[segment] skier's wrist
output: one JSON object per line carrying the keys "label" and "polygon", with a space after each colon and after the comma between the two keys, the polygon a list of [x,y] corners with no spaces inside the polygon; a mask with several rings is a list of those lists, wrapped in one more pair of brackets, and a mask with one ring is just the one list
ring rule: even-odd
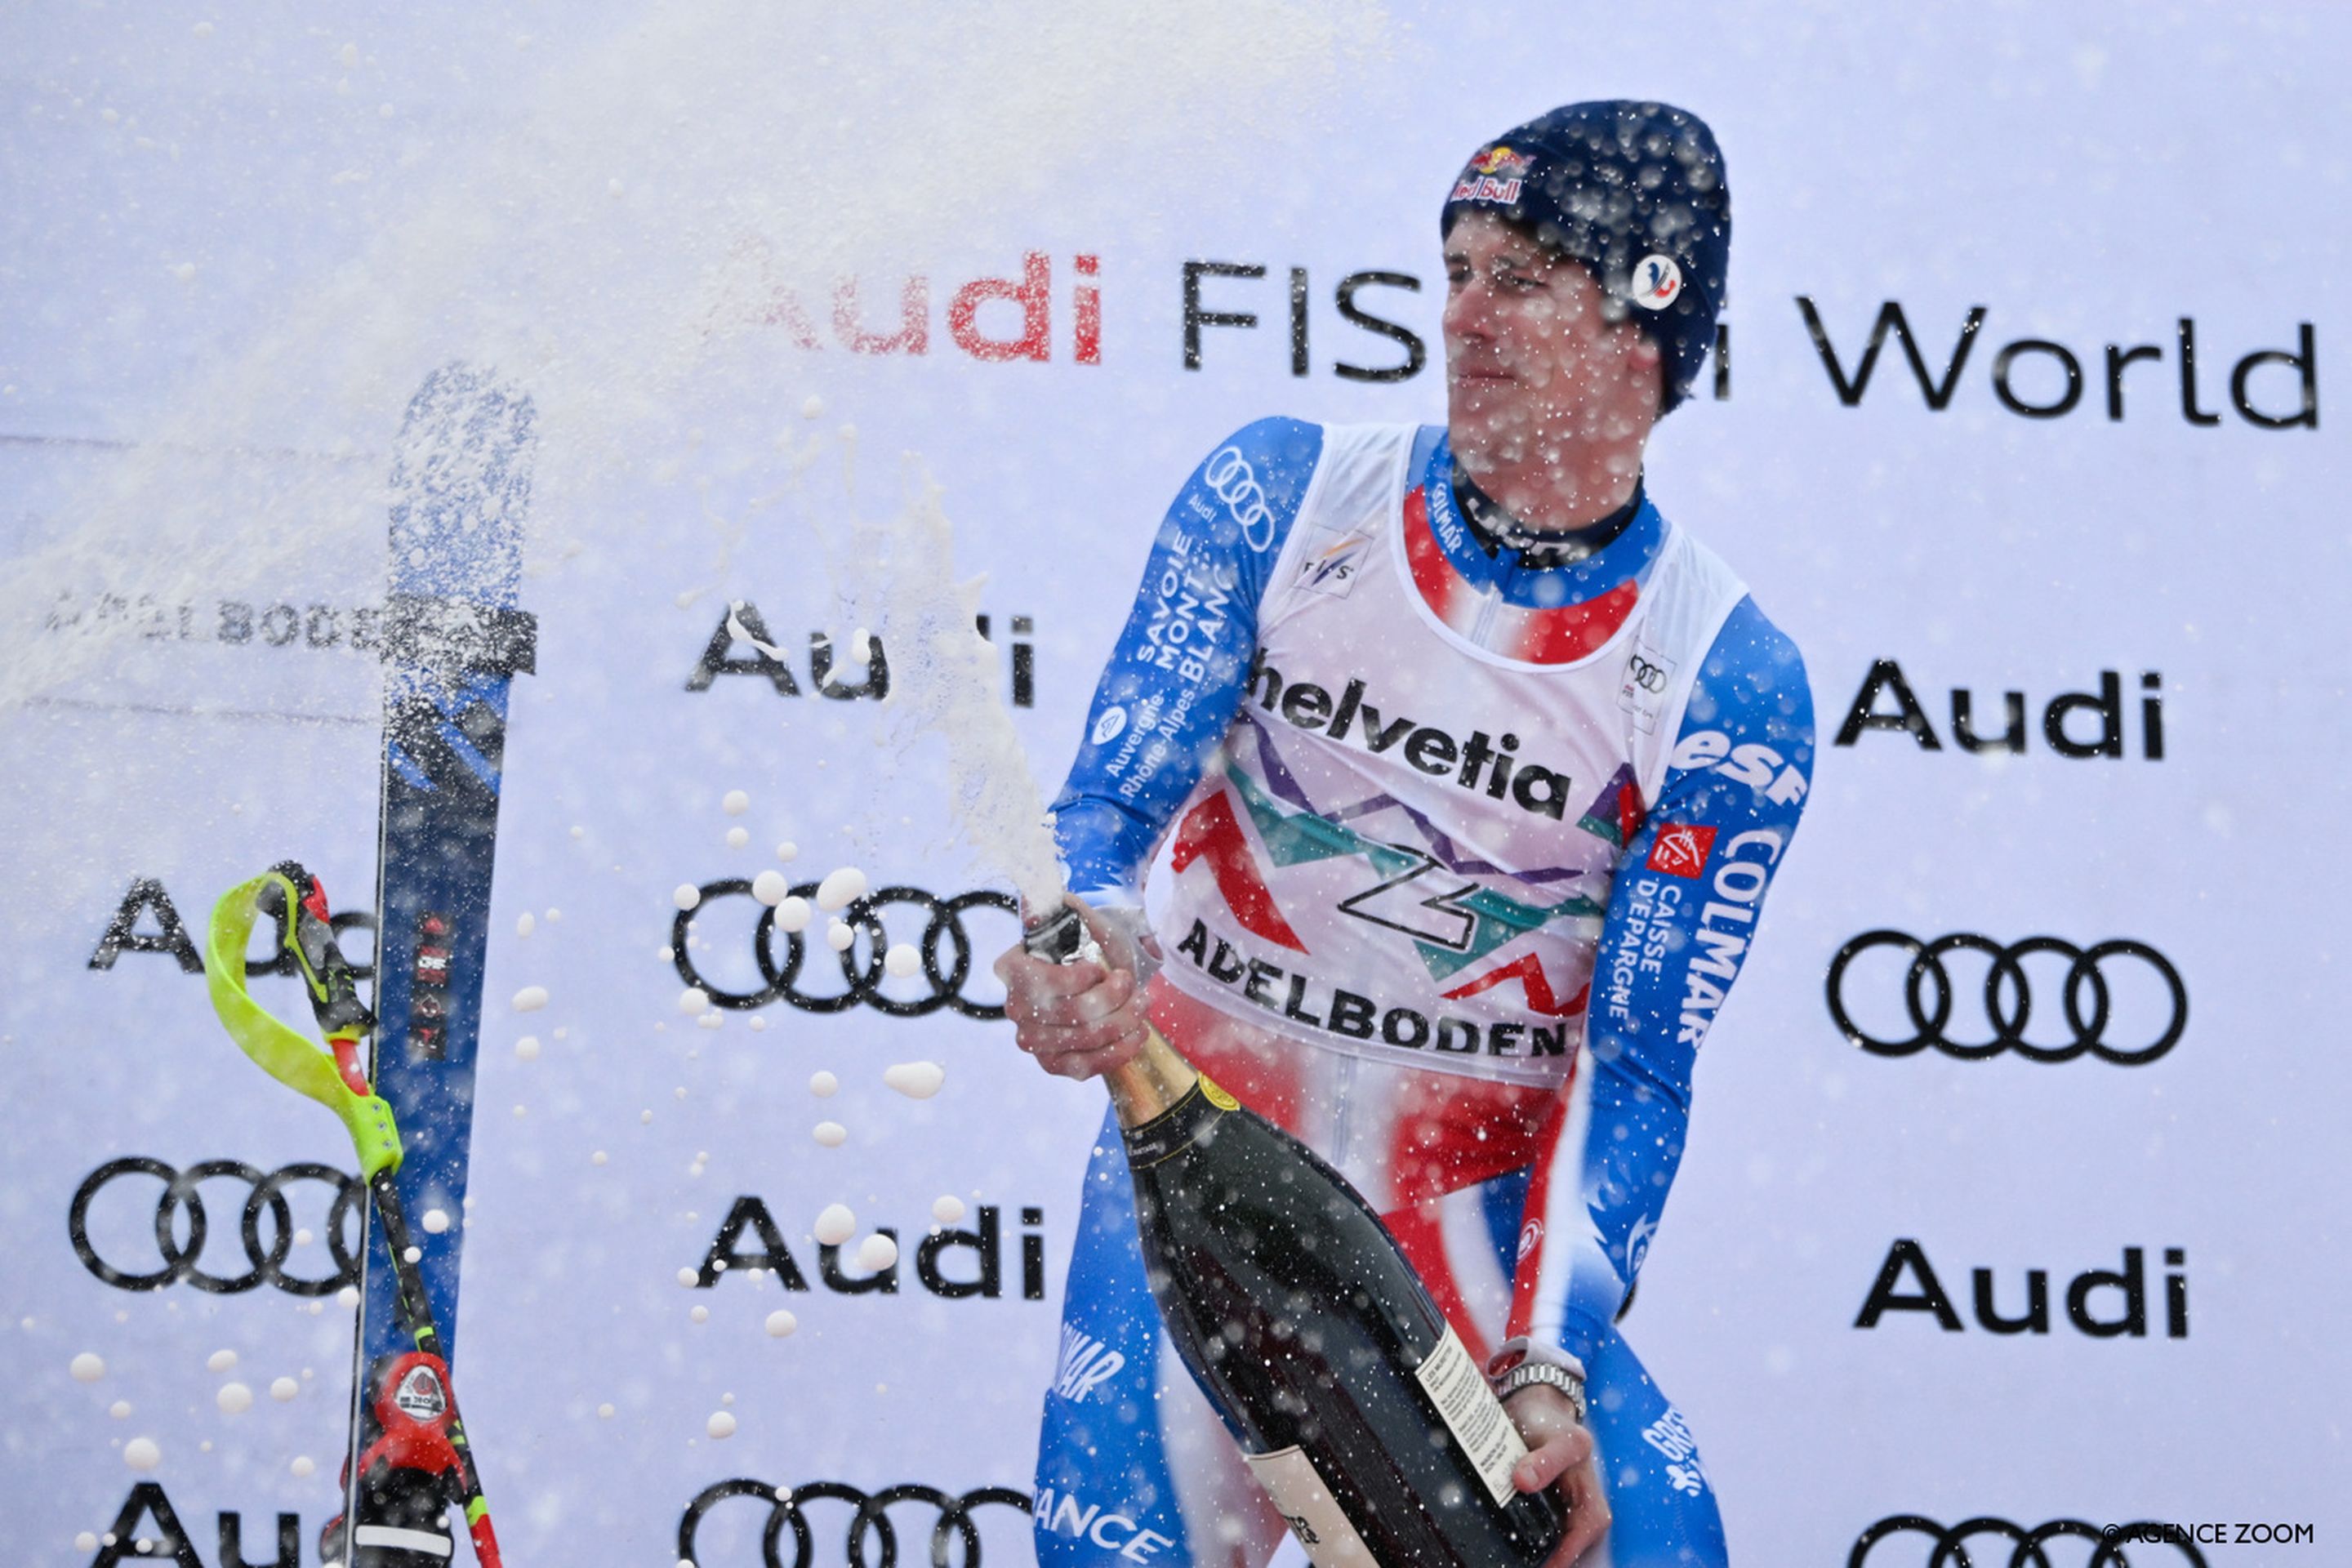
{"label": "skier's wrist", "polygon": [[1586,1414],[1584,1363],[1566,1350],[1521,1335],[1499,1347],[1486,1364],[1486,1375],[1498,1398],[1506,1399],[1521,1389],[1539,1384],[1554,1388],[1569,1399],[1580,1424]]}

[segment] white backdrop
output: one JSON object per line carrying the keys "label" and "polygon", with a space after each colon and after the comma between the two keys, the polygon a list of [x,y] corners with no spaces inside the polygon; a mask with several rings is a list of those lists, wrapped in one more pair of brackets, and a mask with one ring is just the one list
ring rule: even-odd
{"label": "white backdrop", "polygon": [[[76,1192],[108,1162],[351,1163],[325,1117],[260,1082],[166,951],[153,889],[196,931],[223,888],[292,854],[362,904],[373,876],[375,692],[349,643],[381,591],[383,476],[401,407],[436,363],[476,356],[540,399],[545,431],[525,603],[541,617],[508,746],[457,1376],[511,1558],[666,1564],[706,1488],[731,1479],[1024,1490],[1098,1091],[1038,1075],[998,1023],[772,1001],[709,1029],[676,1011],[671,889],[851,863],[936,897],[1002,883],[948,827],[941,756],[872,701],[816,694],[809,636],[838,625],[824,531],[903,505],[902,452],[918,453],[1003,654],[1003,697],[1049,792],[1153,531],[1189,464],[1234,426],[1269,412],[1369,420],[1441,417],[1435,215],[1446,181],[1482,139],[1558,101],[1654,94],[1699,110],[1725,146],[1735,195],[1732,355],[1658,432],[1650,492],[1732,562],[1808,657],[1823,739],[1811,806],[1759,954],[1702,1056],[1694,1137],[1625,1331],[1693,1423],[1743,1562],[1849,1562],[1896,1516],[2310,1526],[2304,1544],[2135,1549],[2131,1561],[2325,1562],[2352,1523],[2330,868],[2343,837],[2340,491],[2351,24],[2310,7],[1169,7],[1077,22],[1003,7],[877,30],[716,7],[21,10],[0,21],[0,468],[9,553],[0,990],[0,1476],[12,1561],[111,1562],[76,1544],[163,1499],[189,1536],[183,1561],[269,1562],[282,1513],[304,1543],[334,1510],[349,1316],[330,1294],[121,1287],[161,1268],[152,1173],[97,1187],[78,1226]],[[2139,1063],[1856,1047],[1824,986],[1853,937],[2144,943],[2179,976],[2186,1026]],[[941,1294],[915,1246],[950,1192],[995,1214],[1001,1291]],[[2079,1032],[2128,1053],[2167,1032],[2162,966],[2115,949]],[[809,1233],[836,1200],[901,1241],[894,1292],[834,1289]],[[809,1289],[737,1274],[693,1290],[723,1218],[746,1196],[772,1214]],[[745,600],[789,655],[797,696],[742,674],[688,689],[727,605]],[[2138,1249],[2144,1328],[2087,1333],[2069,1321],[2069,1284]],[[1861,1029],[1908,1036],[1896,947],[1859,953],[1836,999]],[[756,987],[749,899],[721,899],[696,923],[698,969],[730,988]],[[2066,756],[2042,714],[2115,673],[2119,756]],[[2025,957],[2029,1044],[2047,1057],[2076,1033],[2064,960]],[[331,1279],[328,1187],[293,1181],[286,1273]],[[711,1509],[696,1556],[710,1568],[758,1563],[764,1510],[737,1498]],[[201,1268],[235,1278],[245,1181],[208,1180]],[[1946,1035],[1988,1035],[1982,948],[1952,951]],[[1343,278],[1433,363],[1388,382],[1334,366],[1391,367],[1407,354],[1341,316]],[[1046,332],[1038,356],[987,357],[961,341],[1016,341],[1032,322],[1008,297],[1041,266]],[[1831,745],[1880,668],[1869,712],[1913,693],[1935,737],[1867,726]],[[1958,742],[1954,694],[2001,729],[2021,692],[2022,750]],[[1025,1521],[1007,1506],[976,1517],[989,1563],[1026,1561]],[[2047,1331],[1990,1331],[1978,1279],[2015,1317],[2042,1269]],[[1891,331],[1859,395],[1857,364],[1883,310],[1899,306],[1933,398]],[[1924,1258],[1955,1310],[1941,1325],[1910,1266],[1859,1327],[1883,1267]],[[915,1103],[880,1081],[886,1065],[929,1059],[946,1088]],[[1186,267],[1265,268],[1202,278],[1199,368],[1186,367]],[[815,1503],[812,1563],[840,1563],[846,1503]],[[1012,932],[977,909],[965,996]],[[1307,369],[1292,374],[1290,269],[1305,271]],[[1930,1536],[1870,1547],[1874,1568],[1927,1563]],[[134,891],[146,900],[110,964],[93,961]],[[2121,1286],[2085,1286],[2095,1321],[2121,1317]],[[919,1553],[936,1513],[894,1510]],[[1024,1291],[1024,1245],[1042,1243],[1043,1289]]]}

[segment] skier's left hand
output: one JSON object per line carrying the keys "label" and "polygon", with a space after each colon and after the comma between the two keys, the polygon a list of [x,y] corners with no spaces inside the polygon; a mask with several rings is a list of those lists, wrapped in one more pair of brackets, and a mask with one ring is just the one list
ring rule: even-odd
{"label": "skier's left hand", "polygon": [[1599,1542],[1611,1524],[1611,1513],[1601,1484],[1595,1445],[1564,1393],[1538,1383],[1517,1390],[1505,1402],[1505,1409],[1528,1445],[1529,1453],[1516,1465],[1511,1479],[1519,1491],[1534,1493],[1554,1486],[1566,1515],[1566,1530],[1560,1544],[1542,1568],[1568,1568]]}

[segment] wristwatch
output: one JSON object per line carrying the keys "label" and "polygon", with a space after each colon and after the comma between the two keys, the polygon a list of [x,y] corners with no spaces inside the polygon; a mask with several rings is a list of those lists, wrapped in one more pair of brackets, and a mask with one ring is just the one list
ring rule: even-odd
{"label": "wristwatch", "polygon": [[1503,1373],[1496,1383],[1497,1398],[1507,1400],[1513,1394],[1532,1384],[1541,1384],[1559,1390],[1568,1398],[1579,1425],[1586,1424],[1587,1409],[1583,1378],[1577,1373],[1560,1366],[1533,1360],[1525,1362]]}

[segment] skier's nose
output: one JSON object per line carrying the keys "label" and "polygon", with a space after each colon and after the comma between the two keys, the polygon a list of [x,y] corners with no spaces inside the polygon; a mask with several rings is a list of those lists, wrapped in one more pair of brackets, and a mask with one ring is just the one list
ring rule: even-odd
{"label": "skier's nose", "polygon": [[1491,283],[1482,278],[1474,278],[1449,292],[1441,318],[1443,331],[1449,339],[1475,342],[1491,341],[1496,334],[1494,318],[1495,291]]}

